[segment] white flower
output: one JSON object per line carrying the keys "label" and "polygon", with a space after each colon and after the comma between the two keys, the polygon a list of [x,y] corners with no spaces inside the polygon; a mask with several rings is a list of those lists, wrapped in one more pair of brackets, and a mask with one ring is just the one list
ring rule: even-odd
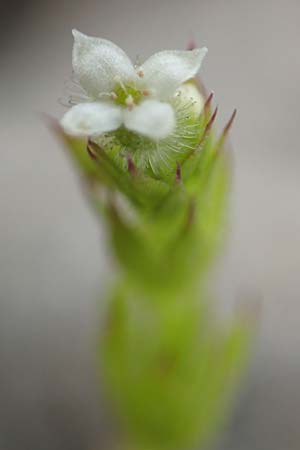
{"label": "white flower", "polygon": [[139,67],[134,66],[123,50],[108,40],[86,36],[78,31],[73,29],[74,42],[73,53],[73,69],[75,75],[88,98],[86,102],[78,104],[70,109],[61,120],[61,124],[66,133],[75,136],[97,137],[106,132],[115,130],[122,126],[131,131],[156,141],[163,139],[171,134],[176,124],[176,117],[172,103],[175,94],[182,84],[196,75],[208,49],[204,48],[188,51],[162,51],[155,54]]}

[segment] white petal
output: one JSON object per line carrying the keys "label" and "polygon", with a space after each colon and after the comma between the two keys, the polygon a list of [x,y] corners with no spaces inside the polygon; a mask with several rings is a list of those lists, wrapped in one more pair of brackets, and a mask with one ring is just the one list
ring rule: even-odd
{"label": "white petal", "polygon": [[203,59],[207,52],[207,48],[196,49],[189,51],[162,51],[155,54],[148,59],[141,67],[144,74],[143,80],[148,88],[154,90],[154,94],[161,99],[165,99],[173,95],[175,91],[181,84],[195,76],[199,70]]}
{"label": "white petal", "polygon": [[102,102],[96,103],[84,103],[76,105],[66,112],[61,121],[61,125],[66,133],[71,135],[80,137],[89,136],[96,136],[101,134],[119,128],[122,123],[122,109],[119,107],[112,104]]}
{"label": "white petal", "polygon": [[202,111],[205,101],[199,89],[194,81],[188,81],[180,86],[177,90],[176,93],[183,104],[191,104],[191,110],[197,118]]}
{"label": "white petal", "polygon": [[113,43],[104,39],[87,36],[77,30],[73,30],[74,41],[73,52],[73,69],[81,85],[90,96],[97,99],[101,93],[108,93],[112,91],[116,83],[114,78],[119,77],[125,83],[136,78],[137,76],[133,65],[123,50]]}
{"label": "white petal", "polygon": [[174,129],[176,123],[174,110],[170,104],[160,102],[156,100],[145,100],[144,102],[130,110],[124,110],[124,123],[126,128],[130,130],[155,140],[165,139]]}

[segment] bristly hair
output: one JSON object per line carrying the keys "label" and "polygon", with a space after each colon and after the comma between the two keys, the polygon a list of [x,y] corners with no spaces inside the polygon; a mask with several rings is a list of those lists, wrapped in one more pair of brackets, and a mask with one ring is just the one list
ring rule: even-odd
{"label": "bristly hair", "polygon": [[80,103],[88,102],[91,100],[81,86],[73,70],[71,77],[65,81],[63,89],[62,96],[57,100],[61,105],[69,108]]}
{"label": "bristly hair", "polygon": [[172,133],[166,138],[156,141],[130,131],[123,127],[112,132],[106,133],[94,139],[95,143],[102,147],[106,153],[116,161],[114,162],[126,172],[128,169],[128,154],[134,166],[145,171],[150,171],[153,176],[160,178],[161,172],[165,175],[169,172],[173,174],[176,169],[177,165],[191,153],[193,152],[199,143],[200,136],[203,131],[200,118],[195,116],[192,111],[193,104],[193,100],[182,101],[179,96],[173,99],[172,103],[176,116],[176,126]]}

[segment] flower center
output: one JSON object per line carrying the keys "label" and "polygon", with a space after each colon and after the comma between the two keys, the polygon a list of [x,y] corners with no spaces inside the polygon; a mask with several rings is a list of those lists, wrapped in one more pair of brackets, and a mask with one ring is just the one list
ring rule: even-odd
{"label": "flower center", "polygon": [[148,92],[139,90],[136,87],[129,84],[125,84],[119,81],[117,81],[113,92],[114,94],[113,100],[119,105],[125,106],[129,108],[129,109],[138,104],[142,100],[144,96],[149,95]]}

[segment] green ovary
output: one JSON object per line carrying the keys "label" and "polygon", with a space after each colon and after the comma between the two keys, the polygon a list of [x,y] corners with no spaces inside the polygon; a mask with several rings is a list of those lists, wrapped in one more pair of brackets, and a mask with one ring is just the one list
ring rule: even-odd
{"label": "green ovary", "polygon": [[117,84],[117,85],[114,90],[114,92],[116,96],[115,102],[120,105],[125,106],[126,106],[126,101],[128,97],[132,97],[134,103],[137,104],[140,102],[143,97],[143,96],[142,92],[135,87],[134,87],[130,85],[125,85]]}
{"label": "green ovary", "polygon": [[[199,144],[200,137],[203,131],[203,122],[200,117],[195,117],[192,109],[193,105],[189,102],[185,103],[178,98],[174,98],[171,103],[176,115],[176,126],[171,135],[166,138],[159,141],[154,141],[148,138],[128,130],[124,126],[115,131],[107,133],[95,139],[95,141],[122,170],[128,172],[128,164],[127,159],[129,155],[137,168],[141,170],[146,174],[161,178],[165,178],[175,173],[177,163],[181,163]],[[133,93],[137,93],[136,89]]]}

